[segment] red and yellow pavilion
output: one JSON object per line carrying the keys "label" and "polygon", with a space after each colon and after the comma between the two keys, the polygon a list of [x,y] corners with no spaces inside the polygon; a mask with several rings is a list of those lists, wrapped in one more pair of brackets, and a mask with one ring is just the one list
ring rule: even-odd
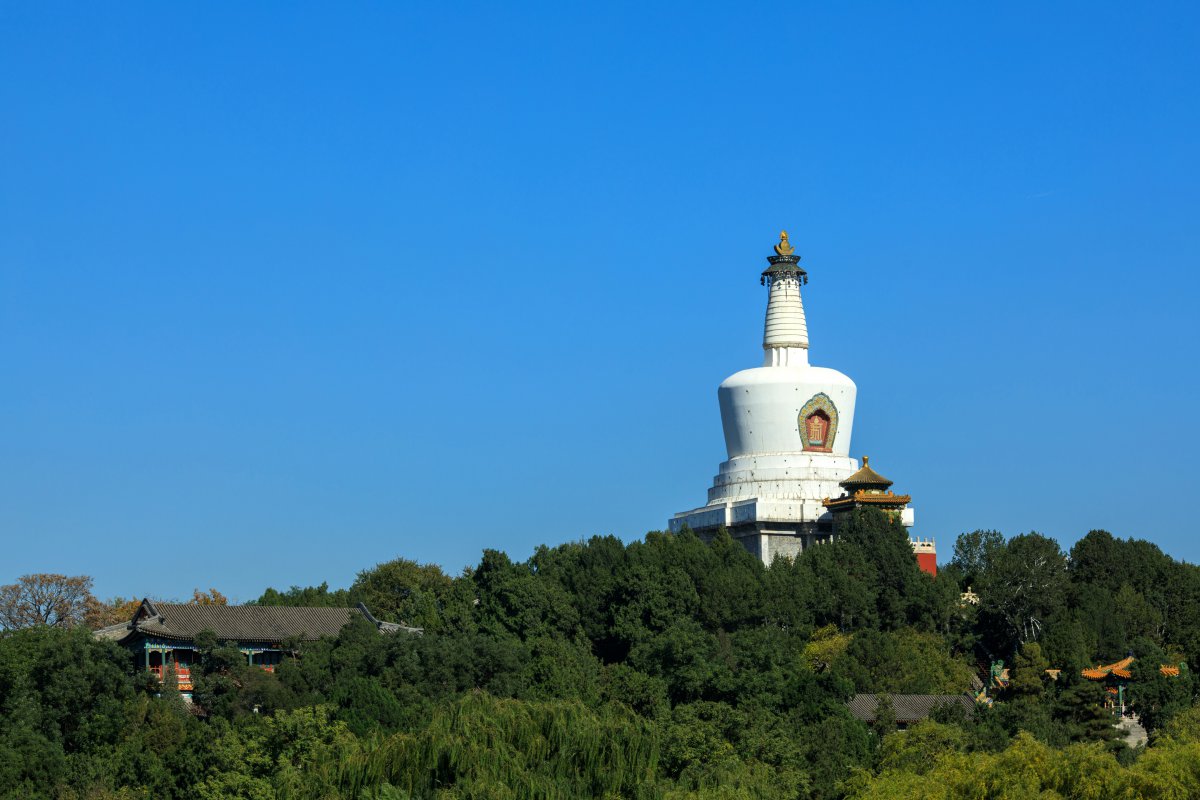
{"label": "red and yellow pavilion", "polygon": [[[876,508],[889,516],[900,520],[907,525],[911,525],[909,504],[911,500],[911,495],[894,493],[891,489],[893,482],[876,472],[869,464],[869,457],[863,456],[863,467],[839,483],[845,492],[840,498],[823,500],[823,504],[833,515],[833,525],[835,534],[848,513],[860,508]],[[920,569],[935,577],[937,571],[936,550],[932,539],[911,539]]]}

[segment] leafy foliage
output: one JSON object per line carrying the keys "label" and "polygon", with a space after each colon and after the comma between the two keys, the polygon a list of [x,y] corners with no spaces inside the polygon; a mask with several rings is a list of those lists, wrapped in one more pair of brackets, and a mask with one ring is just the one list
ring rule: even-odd
{"label": "leafy foliage", "polygon": [[[1200,790],[1200,725],[1191,665],[1200,657],[1200,569],[1170,559],[1152,545],[1093,530],[1065,555],[1053,540],[1033,533],[1007,540],[992,531],[965,533],[936,581],[919,570],[902,526],[876,512],[855,513],[840,540],[764,566],[725,534],[705,543],[692,534],[652,533],[628,546],[611,536],[539,549],[524,562],[492,549],[460,577],[401,558],[366,569],[345,590],[319,586],[264,590],[259,605],[367,605],[377,617],[423,627],[424,635],[384,635],[360,618],[331,640],[287,644],[295,652],[271,674],[247,665],[242,653],[209,632],[199,635],[193,706],[137,667],[128,653],[71,625],[85,618],[96,626],[133,611],[124,599],[22,622],[0,638],[0,798],[255,798],[289,800],[456,798],[804,798],[1192,796]],[[947,705],[905,730],[883,694],[959,694],[996,657],[1011,665],[1009,687],[993,691],[994,708]],[[1136,656],[1127,696],[1152,736],[1149,748],[1130,749],[1118,739],[1104,686],[1081,678],[1079,669],[1126,655]],[[869,727],[851,716],[846,703],[855,692],[881,695],[879,718]],[[193,602],[223,602],[221,592],[195,592]],[[959,600],[969,587],[981,597],[978,607]],[[1161,664],[1183,665],[1179,677],[1162,673]]]}

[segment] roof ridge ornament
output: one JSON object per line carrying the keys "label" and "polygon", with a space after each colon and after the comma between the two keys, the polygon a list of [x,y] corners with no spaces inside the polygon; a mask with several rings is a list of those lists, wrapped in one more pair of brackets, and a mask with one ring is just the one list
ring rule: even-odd
{"label": "roof ridge ornament", "polygon": [[794,255],[794,247],[790,244],[787,231],[783,230],[780,234],[780,242],[774,246],[774,250],[777,255],[786,256]]}
{"label": "roof ridge ornament", "polygon": [[776,278],[794,277],[799,279],[802,285],[807,284],[807,272],[799,267],[800,256],[795,253],[795,247],[791,244],[787,231],[780,231],[780,239],[778,244],[774,245],[774,254],[766,258],[770,266],[762,274],[761,284],[767,285]]}

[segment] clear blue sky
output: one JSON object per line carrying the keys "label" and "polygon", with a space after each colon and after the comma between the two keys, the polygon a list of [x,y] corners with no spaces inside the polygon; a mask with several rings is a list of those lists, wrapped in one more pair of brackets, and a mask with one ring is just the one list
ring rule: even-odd
{"label": "clear blue sky", "polygon": [[1200,16],[1194,3],[947,4],[843,3],[622,5],[286,4],[3,4],[0,13],[0,583],[34,570],[92,574],[99,594],[182,596],[211,585],[245,601],[269,585],[350,583],[358,570],[400,555],[460,570],[490,546],[524,559],[534,548],[609,532],[629,541],[700,502],[724,453],[715,386],[732,371],[758,364],[765,295],[757,280],[778,230],[787,227],[811,277],[806,296],[814,363],[846,371],[860,387],[853,447],[915,498],[919,535],[936,537],[943,560],[961,530],[1044,531],[1068,545],[1092,527],[1154,540],[1175,557],[1200,561],[1196,516],[1200,177]]}

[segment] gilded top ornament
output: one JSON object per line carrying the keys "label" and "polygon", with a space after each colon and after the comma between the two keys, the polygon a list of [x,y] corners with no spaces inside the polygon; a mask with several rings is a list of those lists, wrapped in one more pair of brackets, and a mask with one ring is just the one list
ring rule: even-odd
{"label": "gilded top ornament", "polygon": [[787,231],[781,231],[780,236],[780,242],[774,246],[774,250],[777,255],[784,256],[791,256],[794,252],[794,248],[789,242]]}

